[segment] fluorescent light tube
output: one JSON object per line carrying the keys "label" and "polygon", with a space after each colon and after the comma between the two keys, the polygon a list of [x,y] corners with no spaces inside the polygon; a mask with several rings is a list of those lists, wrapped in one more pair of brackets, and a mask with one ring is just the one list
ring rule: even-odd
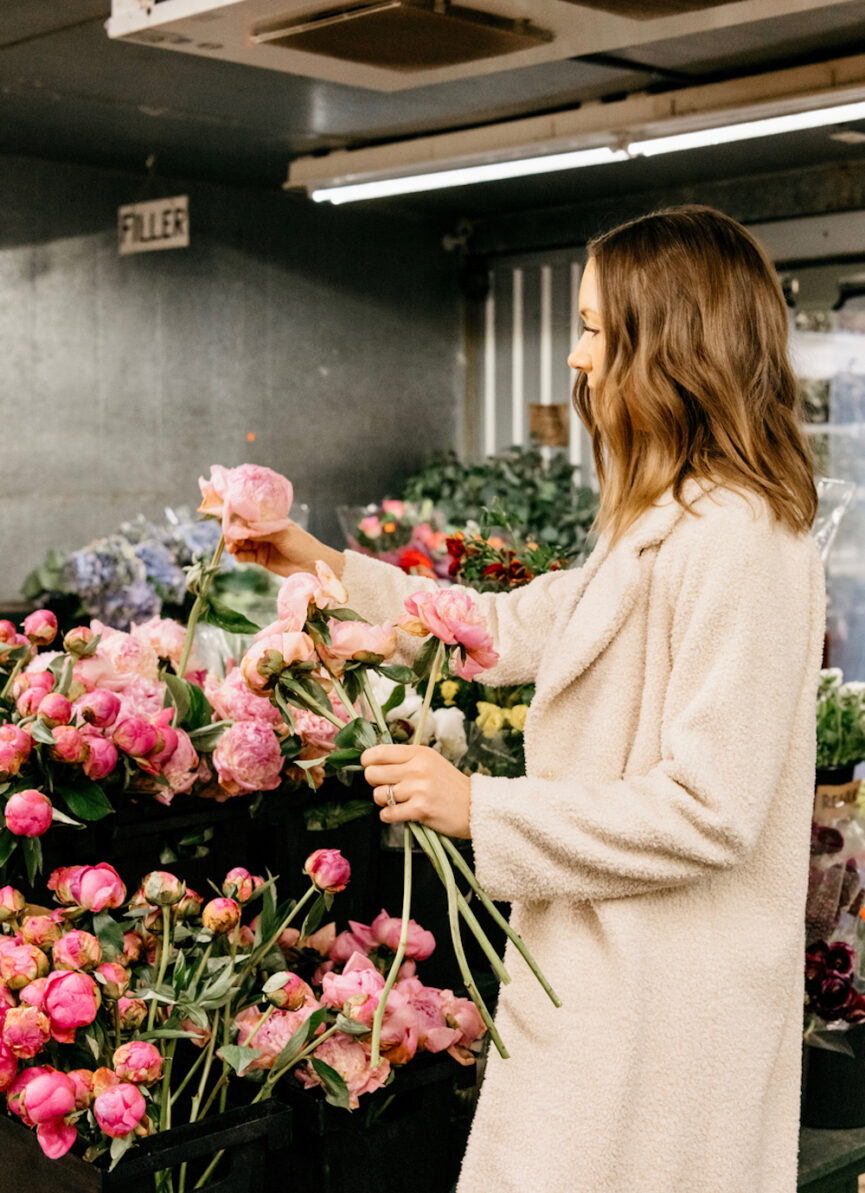
{"label": "fluorescent light tube", "polygon": [[652,156],[665,153],[712,146],[750,139],[821,127],[865,118],[865,101],[811,110],[752,121],[660,137],[630,143],[628,147],[630,154],[637,156]]}
{"label": "fluorescent light tube", "polygon": [[626,150],[613,150],[609,146],[515,160],[510,160],[400,177],[378,179],[350,184],[324,187],[312,190],[311,198],[317,202],[327,201],[336,204],[366,199],[406,194],[547,173],[626,160],[629,155]]}

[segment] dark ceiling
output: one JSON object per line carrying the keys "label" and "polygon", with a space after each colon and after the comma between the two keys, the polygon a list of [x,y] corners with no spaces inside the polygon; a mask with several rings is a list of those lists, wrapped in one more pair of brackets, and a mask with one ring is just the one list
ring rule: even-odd
{"label": "dark ceiling", "polygon": [[[619,98],[630,91],[670,88],[865,51],[865,2],[844,3],[622,50],[613,56],[594,55],[397,92],[383,93],[107,39],[103,25],[110,12],[110,0],[0,0],[0,153],[24,154],[142,172],[151,153],[159,175],[279,188],[291,157],[335,148],[354,147],[569,108],[590,100]],[[625,186],[646,189],[663,184],[862,157],[863,146],[834,142],[825,130],[540,178],[444,191],[401,201],[416,211],[458,216],[559,204],[579,196],[596,198]]]}

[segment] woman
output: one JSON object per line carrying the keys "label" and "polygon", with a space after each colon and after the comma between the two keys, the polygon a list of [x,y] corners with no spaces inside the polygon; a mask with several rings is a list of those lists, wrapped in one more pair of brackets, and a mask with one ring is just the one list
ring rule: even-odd
{"label": "woman", "polygon": [[[824,585],[819,559],[808,533],[817,505],[810,459],[798,424],[796,388],[787,357],[787,314],[774,270],[746,230],[717,211],[692,206],[646,216],[591,243],[579,297],[585,329],[568,362],[578,373],[574,402],[592,437],[601,493],[598,543],[582,569],[544,576],[510,595],[479,597],[502,659],[484,678],[494,684],[538,683],[525,730],[527,776],[519,779],[466,778],[429,748],[377,746],[362,757],[384,821],[415,819],[457,836],[472,836],[478,876],[492,897],[513,902],[513,919],[565,1004],[556,1011],[516,956],[509,957],[513,983],[502,989],[497,1020],[512,1059],[491,1056],[461,1176],[459,1193],[562,1191],[580,1193],[794,1193],[796,1179],[803,984],[803,920],[815,756],[815,697],[824,630]],[[398,615],[404,597],[424,584],[359,554],[334,552],[296,530],[242,553],[287,574],[323,557],[343,576],[353,606],[374,621]]]}

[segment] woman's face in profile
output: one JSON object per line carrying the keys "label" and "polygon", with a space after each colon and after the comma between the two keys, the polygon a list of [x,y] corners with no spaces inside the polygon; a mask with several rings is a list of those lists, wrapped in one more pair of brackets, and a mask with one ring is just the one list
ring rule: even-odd
{"label": "woman's face in profile", "polygon": [[590,257],[583,272],[579,294],[580,315],[583,322],[583,331],[577,344],[570,353],[567,364],[573,369],[583,371],[586,375],[588,387],[592,389],[603,368],[605,346],[599,299],[596,280],[596,269],[594,259]]}

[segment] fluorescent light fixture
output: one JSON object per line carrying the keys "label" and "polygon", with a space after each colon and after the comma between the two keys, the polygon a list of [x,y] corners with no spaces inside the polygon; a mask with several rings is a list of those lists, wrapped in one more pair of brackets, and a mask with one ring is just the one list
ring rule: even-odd
{"label": "fluorescent light fixture", "polygon": [[821,127],[865,118],[865,101],[765,118],[758,120],[677,134],[630,143],[628,148],[631,155],[652,156],[665,153],[730,143],[738,141]]}
{"label": "fluorescent light fixture", "polygon": [[865,101],[861,101],[675,134],[632,142],[621,148],[599,147],[392,177],[383,177],[343,184],[320,186],[312,190],[311,197],[317,202],[343,203],[543,174],[622,161],[639,156],[649,157],[666,153],[713,146],[865,119]]}
{"label": "fluorescent light fixture", "polygon": [[608,146],[535,157],[490,163],[399,177],[377,179],[350,184],[313,189],[311,196],[316,202],[326,201],[337,204],[365,199],[414,193],[484,182],[549,173],[576,168],[626,160],[629,155],[626,150],[615,150]]}

